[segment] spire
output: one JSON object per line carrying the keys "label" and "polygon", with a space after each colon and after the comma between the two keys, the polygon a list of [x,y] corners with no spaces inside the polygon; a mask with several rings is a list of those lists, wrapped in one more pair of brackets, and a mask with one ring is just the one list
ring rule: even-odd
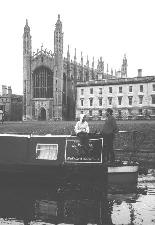
{"label": "spire", "polygon": [[67,57],[68,61],[70,61],[70,55],[69,48],[69,44],[68,46]]}
{"label": "spire", "polygon": [[57,21],[55,25],[54,38],[54,51],[57,55],[58,54],[62,55],[63,53],[63,37],[62,26],[62,22],[60,20],[60,15],[58,15],[58,17]]}
{"label": "spire", "polygon": [[109,71],[108,70],[108,63],[107,66],[107,76]]}
{"label": "spire", "polygon": [[88,54],[87,57],[87,62],[86,63],[87,67],[89,67],[89,63]]}
{"label": "spire", "polygon": [[100,60],[99,58],[97,68],[98,72],[103,72],[104,74],[104,61],[102,61],[102,57],[100,57]]}
{"label": "spire", "polygon": [[94,70],[94,58],[93,56],[92,67]]}
{"label": "spire", "polygon": [[62,22],[60,20],[60,14],[58,14],[58,18],[56,24],[55,25],[56,29],[58,29],[62,30]]}
{"label": "spire", "polygon": [[24,29],[24,33],[29,33],[30,32],[30,28],[28,24],[28,19],[26,19],[26,23]]}
{"label": "spire", "polygon": [[122,62],[121,73],[121,77],[127,77],[127,65],[128,67],[127,62],[126,54],[124,54],[123,63]]}
{"label": "spire", "polygon": [[41,49],[41,53],[43,50],[43,44],[42,42]]}
{"label": "spire", "polygon": [[83,67],[83,56],[81,51],[81,64]]}
{"label": "spire", "polygon": [[26,23],[24,27],[23,42],[23,54],[26,55],[30,55],[31,53],[31,49],[32,51],[31,46],[31,41],[30,28],[28,24],[28,20],[26,18]]}
{"label": "spire", "polygon": [[76,55],[76,47],[75,49],[75,53],[74,58],[74,62],[76,62],[76,58],[77,60]]}

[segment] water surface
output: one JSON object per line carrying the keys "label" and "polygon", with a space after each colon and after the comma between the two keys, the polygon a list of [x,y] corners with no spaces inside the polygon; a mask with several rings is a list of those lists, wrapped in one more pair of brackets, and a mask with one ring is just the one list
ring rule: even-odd
{"label": "water surface", "polygon": [[82,193],[78,190],[62,187],[57,190],[51,186],[42,186],[31,184],[25,186],[18,182],[13,185],[7,185],[1,182],[0,191],[0,224],[21,225],[49,225],[58,224],[89,225],[113,225],[155,225],[155,169],[150,169],[147,175],[139,175],[137,188],[128,187],[127,189],[116,187],[108,190],[107,196],[100,196],[99,192],[88,196]]}

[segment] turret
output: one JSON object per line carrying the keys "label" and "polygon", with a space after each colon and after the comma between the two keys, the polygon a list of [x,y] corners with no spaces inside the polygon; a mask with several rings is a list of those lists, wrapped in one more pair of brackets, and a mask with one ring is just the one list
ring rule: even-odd
{"label": "turret", "polygon": [[81,51],[81,65],[83,68],[83,56]]}
{"label": "turret", "polygon": [[81,62],[80,75],[80,80],[81,82],[84,81],[84,74],[83,61],[83,56],[81,51]]}
{"label": "turret", "polygon": [[62,103],[63,85],[63,36],[62,27],[62,23],[60,20],[60,15],[58,15],[58,17],[57,21],[55,25],[54,38],[54,52],[55,58],[54,75],[54,106],[55,112],[54,114],[59,117],[62,118]]}
{"label": "turret", "polygon": [[93,59],[92,64],[92,68],[94,71],[94,56]]}
{"label": "turret", "polygon": [[31,55],[31,41],[30,28],[28,24],[28,20],[26,18],[26,24],[24,28],[23,41],[23,55]]}
{"label": "turret", "polygon": [[24,28],[23,41],[23,96],[24,94],[23,103],[23,119],[26,120],[29,118],[31,118],[31,106],[30,102],[31,96],[31,51],[32,53],[31,41],[30,28],[28,24],[28,20],[26,18],[26,24]]}
{"label": "turret", "polygon": [[57,21],[55,25],[54,38],[54,53],[57,55],[62,55],[63,53],[63,39],[62,26],[62,22],[60,20],[60,15],[58,15],[58,17]]}
{"label": "turret", "polygon": [[76,48],[75,48],[74,61],[75,64],[77,59],[76,56]]}
{"label": "turret", "polygon": [[93,58],[91,71],[90,80],[93,80],[95,76],[94,67],[94,56]]}
{"label": "turret", "polygon": [[121,77],[123,78],[127,77],[127,65],[128,67],[127,62],[126,55],[124,55],[123,61],[121,69]]}
{"label": "turret", "polygon": [[108,63],[107,65],[107,73],[106,71],[107,75],[108,77],[109,72]]}
{"label": "turret", "polygon": [[87,60],[86,65],[88,69],[89,67],[89,63],[88,54],[87,56]]}
{"label": "turret", "polygon": [[100,57],[100,60],[99,58],[97,68],[98,72],[100,72],[104,73],[104,61],[102,61],[102,57]]}
{"label": "turret", "polygon": [[67,61],[71,62],[70,61],[70,56],[69,45],[68,46],[67,57]]}
{"label": "turret", "polygon": [[10,98],[12,94],[12,90],[11,86],[8,86],[8,95]]}
{"label": "turret", "polygon": [[7,94],[7,86],[6,85],[2,85],[2,96],[6,96]]}

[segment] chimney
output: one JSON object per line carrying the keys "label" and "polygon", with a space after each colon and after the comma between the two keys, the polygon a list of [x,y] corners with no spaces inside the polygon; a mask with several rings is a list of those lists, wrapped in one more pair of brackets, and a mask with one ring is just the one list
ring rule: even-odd
{"label": "chimney", "polygon": [[142,69],[138,69],[138,77],[142,77]]}
{"label": "chimney", "polygon": [[11,86],[8,86],[8,94],[11,98],[12,92]]}
{"label": "chimney", "polygon": [[2,96],[7,95],[7,86],[6,85],[2,85]]}

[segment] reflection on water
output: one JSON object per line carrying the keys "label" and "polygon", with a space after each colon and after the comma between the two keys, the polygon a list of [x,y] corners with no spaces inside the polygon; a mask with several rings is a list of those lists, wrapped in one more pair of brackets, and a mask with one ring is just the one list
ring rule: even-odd
{"label": "reflection on water", "polygon": [[129,224],[136,225],[151,225],[155,224],[155,170],[149,170],[147,175],[139,175],[138,184],[137,188],[133,190],[129,187],[126,189],[115,187],[108,190],[108,195],[103,197],[98,194],[88,196],[78,191],[68,190],[64,188],[61,190],[57,190],[51,186],[47,186],[31,185],[30,184],[26,186],[18,183],[9,186],[1,183],[0,190],[0,224],[23,225],[44,225],[62,224],[85,225],[118,225],[122,224],[125,225]]}
{"label": "reflection on water", "polygon": [[126,224],[145,225],[151,225],[155,224],[155,170],[149,170],[147,175],[140,175],[139,174],[137,191],[135,193],[123,194],[112,195],[110,201],[112,201],[112,212],[111,217],[114,225],[122,224]]}

